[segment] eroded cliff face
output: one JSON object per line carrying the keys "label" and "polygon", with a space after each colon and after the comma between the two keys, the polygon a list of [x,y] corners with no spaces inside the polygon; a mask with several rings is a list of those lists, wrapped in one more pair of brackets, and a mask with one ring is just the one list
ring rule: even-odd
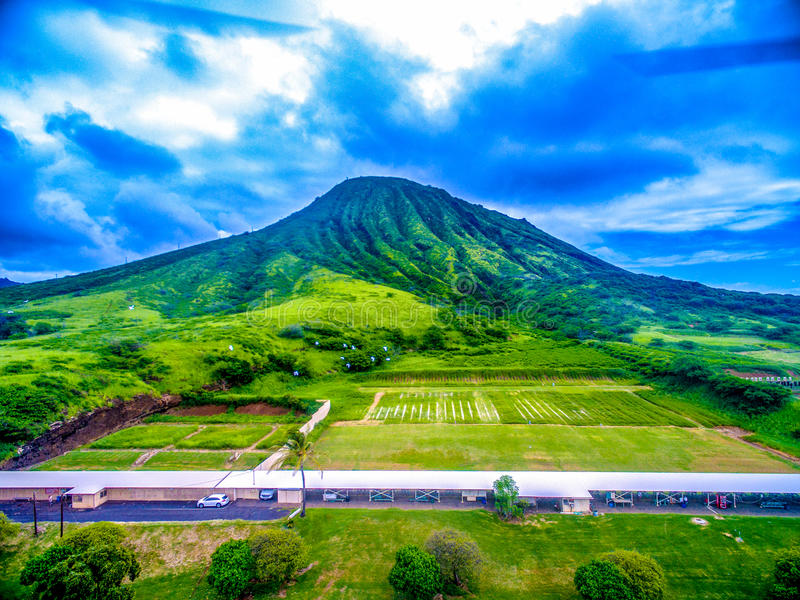
{"label": "eroded cliff face", "polygon": [[162,412],[179,404],[181,400],[181,396],[164,394],[161,398],[148,395],[139,395],[127,401],[116,399],[109,405],[77,416],[57,426],[23,446],[20,453],[0,464],[0,470],[19,470],[52,458],[89,443],[120,429],[130,426],[148,415]]}

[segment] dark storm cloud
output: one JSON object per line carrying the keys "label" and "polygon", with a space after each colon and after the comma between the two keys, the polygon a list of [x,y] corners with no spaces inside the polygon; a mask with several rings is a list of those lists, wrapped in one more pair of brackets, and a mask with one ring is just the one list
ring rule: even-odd
{"label": "dark storm cloud", "polygon": [[93,123],[90,115],[82,111],[72,109],[60,115],[48,115],[45,130],[52,134],[59,133],[86,153],[97,167],[122,177],[140,174],[158,177],[177,171],[181,166],[177,158],[164,148],[141,141],[121,131],[104,128]]}

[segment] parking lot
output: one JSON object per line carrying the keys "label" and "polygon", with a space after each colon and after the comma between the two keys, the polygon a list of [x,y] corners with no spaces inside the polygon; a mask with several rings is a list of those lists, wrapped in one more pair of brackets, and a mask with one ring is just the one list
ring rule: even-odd
{"label": "parking lot", "polygon": [[[266,502],[255,500],[237,500],[222,508],[196,508],[196,501],[153,501],[143,502],[123,501],[109,501],[95,509],[87,510],[72,509],[69,505],[64,505],[64,521],[76,523],[106,521],[127,522],[192,521],[215,520],[213,519],[263,521],[279,519],[289,514],[289,509],[277,507],[274,502]],[[33,507],[31,501],[0,502],[0,511],[6,514],[12,520],[20,522],[33,522]],[[58,503],[50,504],[45,500],[36,503],[38,521],[60,521],[60,507]]]}

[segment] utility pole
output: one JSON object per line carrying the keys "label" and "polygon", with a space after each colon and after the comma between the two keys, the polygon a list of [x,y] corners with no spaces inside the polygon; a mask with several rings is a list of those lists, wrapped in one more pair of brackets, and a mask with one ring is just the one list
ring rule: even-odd
{"label": "utility pole", "polygon": [[35,492],[33,492],[33,506],[34,528],[34,537],[38,536],[38,523],[37,519],[36,500]]}
{"label": "utility pole", "polygon": [[60,508],[60,537],[64,538],[63,537],[64,529],[64,498],[62,493],[59,500]]}

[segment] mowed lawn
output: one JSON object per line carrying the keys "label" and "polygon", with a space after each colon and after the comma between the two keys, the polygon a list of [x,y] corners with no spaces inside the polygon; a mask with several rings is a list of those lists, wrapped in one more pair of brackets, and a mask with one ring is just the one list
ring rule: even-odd
{"label": "mowed lawn", "polygon": [[32,470],[48,470],[52,471],[65,470],[128,470],[133,468],[133,463],[144,453],[135,451],[114,451],[98,450],[96,451],[72,451],[35,466]]}
{"label": "mowed lawn", "polygon": [[587,425],[662,425],[693,426],[692,422],[675,412],[647,401],[636,393],[639,387],[598,389],[588,386],[563,386],[520,389],[410,389],[386,392],[378,404],[367,412],[367,419],[389,423],[452,423],[456,424],[495,423],[524,423]]}
{"label": "mowed lawn", "polygon": [[[288,600],[340,599],[345,600],[392,600],[393,594],[387,580],[397,548],[406,543],[422,544],[433,531],[449,528],[468,534],[478,545],[485,560],[485,576],[478,594],[472,597],[490,600],[577,600],[571,580],[577,566],[614,549],[632,549],[652,556],[664,567],[668,586],[666,600],[728,600],[763,597],[777,551],[789,546],[800,537],[800,519],[773,517],[727,517],[722,520],[709,519],[705,528],[691,523],[687,515],[612,515],[599,517],[555,515],[529,518],[524,524],[506,524],[487,511],[375,510],[341,509],[310,509],[305,519],[296,519],[296,529],[310,546],[309,562],[314,566],[287,590]],[[179,524],[139,524],[126,526],[143,568],[134,585],[136,597],[151,600],[212,600],[216,598],[205,580],[210,556],[219,543],[262,531],[271,525],[239,522],[212,522]],[[58,524],[48,524],[40,538],[32,538],[29,525],[9,551],[0,553],[0,597],[9,600],[26,598],[17,578],[26,558],[57,540]],[[276,597],[256,593],[256,600]]]}
{"label": "mowed lawn", "polygon": [[139,425],[120,430],[91,444],[90,448],[115,449],[138,448],[147,449],[162,448],[175,443],[198,429],[198,425]]}
{"label": "mowed lawn", "polygon": [[176,448],[195,449],[226,449],[245,448],[255,443],[269,434],[273,429],[273,425],[265,424],[256,426],[234,426],[212,425],[206,427],[196,434],[182,440],[175,444]]}
{"label": "mowed lawn", "polygon": [[463,425],[441,424],[419,425],[353,425],[329,427],[319,438],[316,449],[324,455],[324,467],[330,469],[557,470],[741,472],[798,472],[795,468],[765,452],[707,429],[663,427],[581,427],[550,425]]}

